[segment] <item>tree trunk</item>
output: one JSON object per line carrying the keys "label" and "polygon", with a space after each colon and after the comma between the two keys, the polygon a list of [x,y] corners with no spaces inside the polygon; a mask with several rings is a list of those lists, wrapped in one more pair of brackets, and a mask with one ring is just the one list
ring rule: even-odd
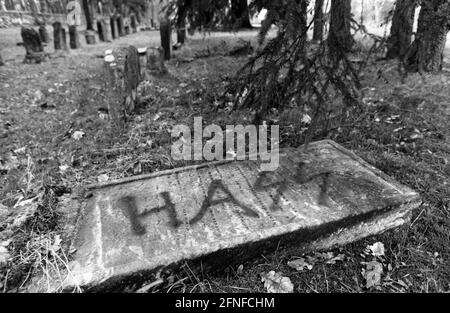
{"label": "tree trunk", "polygon": [[432,72],[437,72],[442,70],[443,62],[443,53],[445,48],[447,35],[450,29],[450,5],[448,0],[424,0],[421,9],[419,17],[417,35],[405,58],[405,66],[407,71]]}
{"label": "tree trunk", "polygon": [[186,25],[187,11],[188,7],[186,6],[191,3],[189,2],[183,1],[179,1],[178,4],[178,10],[176,23],[177,33],[177,43],[182,45],[185,43],[186,33]]}
{"label": "tree trunk", "polygon": [[160,19],[160,28],[161,46],[164,50],[164,59],[166,60],[170,60],[171,56],[172,43],[171,40],[171,24],[169,18],[167,14],[161,14]]}
{"label": "tree trunk", "polygon": [[411,44],[413,31],[414,19],[417,0],[397,0],[391,27],[390,35],[387,42],[388,46],[388,50],[386,55],[386,59],[391,59],[398,58],[403,59],[407,52]]}
{"label": "tree trunk", "polygon": [[86,26],[87,30],[93,30],[93,25],[91,8],[88,0],[83,0],[83,9],[85,14],[86,22]]}
{"label": "tree trunk", "polygon": [[313,40],[319,42],[323,40],[324,20],[324,11],[323,13],[324,0],[316,0],[315,2],[314,21]]}
{"label": "tree trunk", "polygon": [[330,29],[328,37],[328,44],[332,53],[340,51],[344,53],[350,52],[354,44],[354,41],[350,31],[351,19],[351,0],[331,0],[330,25]]}
{"label": "tree trunk", "polygon": [[248,7],[247,0],[231,0],[231,13],[233,18],[233,22],[235,23],[237,27],[248,28],[252,28],[250,21],[250,19]]}

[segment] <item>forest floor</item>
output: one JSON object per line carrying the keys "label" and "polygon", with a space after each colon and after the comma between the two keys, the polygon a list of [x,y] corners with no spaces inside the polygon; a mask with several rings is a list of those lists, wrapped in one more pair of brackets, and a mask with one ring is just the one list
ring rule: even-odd
{"label": "forest floor", "polygon": [[[247,55],[229,56],[225,55],[243,39],[255,41],[256,32],[222,33],[190,37],[186,46],[168,63],[169,75],[153,79],[145,84],[145,91],[148,96],[123,129],[113,127],[104,115],[109,103],[119,100],[108,98],[102,71],[104,50],[126,43],[139,47],[158,46],[158,32],[139,32],[109,43],[98,43],[36,65],[23,64],[24,49],[15,45],[19,40],[19,29],[0,29],[3,45],[1,53],[6,63],[0,70],[0,291],[22,291],[33,276],[50,276],[49,272],[63,273],[71,252],[67,247],[68,230],[72,213],[61,206],[84,185],[106,179],[110,180],[188,165],[183,162],[174,162],[170,156],[171,141],[170,130],[176,124],[192,125],[192,116],[202,116],[206,124],[245,124],[251,121],[251,111],[232,112],[228,107],[218,108],[217,103],[229,80],[247,60]],[[450,87],[450,68],[448,63],[440,75],[411,75],[402,83],[397,71],[396,62],[371,60],[363,76],[365,113],[356,118],[357,124],[343,125],[326,136],[354,152],[373,165],[421,194],[423,203],[413,216],[412,223],[379,236],[366,239],[326,253],[303,256],[312,268],[298,271],[287,265],[288,261],[301,257],[295,249],[279,249],[238,267],[231,267],[218,274],[194,272],[186,265],[166,283],[157,286],[149,291],[168,292],[265,292],[260,276],[262,272],[275,271],[289,277],[298,292],[450,292]],[[367,252],[366,246],[382,242],[386,252],[376,260],[383,265],[381,281],[369,289],[363,275],[372,258]],[[282,122],[280,135],[282,147],[296,147],[302,144],[298,116]],[[28,206],[34,207],[32,220],[11,231],[8,223],[17,218],[13,210]],[[133,291],[142,286],[127,286],[126,291]],[[8,261],[2,265],[1,255]],[[2,219],[2,215],[15,218]]]}

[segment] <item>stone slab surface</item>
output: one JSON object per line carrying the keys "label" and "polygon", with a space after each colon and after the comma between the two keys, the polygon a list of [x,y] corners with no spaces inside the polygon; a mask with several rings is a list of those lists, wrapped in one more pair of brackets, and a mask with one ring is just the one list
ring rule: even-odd
{"label": "stone slab surface", "polygon": [[347,243],[400,225],[406,222],[412,209],[419,205],[420,199],[415,192],[400,184],[332,141],[321,141],[309,145],[307,150],[301,149],[280,150],[280,168],[274,172],[260,172],[260,161],[228,162],[212,163],[126,179],[89,187],[92,193],[80,215],[77,234],[72,246],[77,250],[66,285],[92,287],[119,280],[144,271],[149,272],[177,264],[185,260],[224,260],[228,257],[236,257],[239,262],[262,247],[266,248],[281,241],[300,247],[324,248]]}

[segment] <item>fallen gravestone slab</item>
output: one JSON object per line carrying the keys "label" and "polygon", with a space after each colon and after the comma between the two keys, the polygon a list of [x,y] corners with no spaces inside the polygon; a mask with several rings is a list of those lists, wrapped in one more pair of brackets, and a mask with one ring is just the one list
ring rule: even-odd
{"label": "fallen gravestone slab", "polygon": [[71,267],[71,273],[63,285],[69,289],[74,286],[82,286],[93,291],[112,288],[127,278],[137,279],[142,274],[150,274],[162,269],[174,267],[187,260],[194,266],[201,262],[203,269],[222,269],[234,263],[242,264],[246,259],[260,255],[264,250],[274,251],[280,243],[284,246],[294,245],[303,251],[340,245],[399,226],[409,221],[411,211],[419,205],[420,199],[415,192],[400,184],[332,141],[323,141],[310,144],[306,153],[303,148],[280,150],[280,168],[274,172],[261,172],[259,161],[231,162],[218,162],[125,179],[89,187],[92,194],[83,206],[78,223],[78,231],[72,247],[76,250]]}

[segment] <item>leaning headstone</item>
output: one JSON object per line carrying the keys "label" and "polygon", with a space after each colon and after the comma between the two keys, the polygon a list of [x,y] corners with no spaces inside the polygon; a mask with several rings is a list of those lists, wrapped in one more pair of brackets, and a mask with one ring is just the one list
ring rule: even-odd
{"label": "leaning headstone", "polygon": [[160,17],[160,29],[161,45],[164,50],[164,59],[166,60],[170,60],[171,56],[171,50],[172,46],[171,35],[172,35],[171,26],[170,20],[167,14],[161,14]]}
{"label": "leaning headstone", "polygon": [[339,145],[331,141],[311,143],[307,148],[280,150],[279,168],[272,172],[261,171],[261,161],[224,161],[183,168],[94,185],[86,187],[90,196],[82,203],[77,233],[73,241],[74,258],[70,265],[71,272],[64,284],[67,289],[78,286],[93,290],[111,290],[132,277],[135,284],[140,278],[144,281],[152,274],[176,267],[187,262],[191,268],[200,267],[205,271],[223,269],[231,265],[237,265],[269,251],[274,251],[281,247],[295,247],[297,253],[305,253],[313,250],[334,248],[402,225],[410,221],[412,210],[417,208],[421,202],[417,193],[397,182]]}
{"label": "leaning headstone", "polygon": [[24,62],[26,63],[33,62],[39,63],[43,61],[46,57],[39,33],[35,29],[25,27],[21,27],[21,36],[23,41],[23,45],[26,50],[26,54]]}
{"label": "leaning headstone", "polygon": [[112,120],[118,124],[122,124],[126,117],[133,112],[137,99],[137,88],[141,80],[140,65],[139,55],[137,49],[133,46],[128,46],[106,51],[104,66],[108,93],[108,98],[110,99],[109,110]]}
{"label": "leaning headstone", "polygon": [[162,47],[157,47],[159,48],[147,48],[146,55],[146,56],[145,79],[149,79],[151,75],[159,75],[167,73],[167,70],[164,63],[164,51]]}
{"label": "leaning headstone", "polygon": [[71,49],[76,49],[80,48],[80,45],[79,34],[77,30],[77,26],[73,25],[71,26],[69,26],[69,30],[70,46]]}
{"label": "leaning headstone", "polygon": [[49,35],[47,29],[45,25],[41,25],[39,28],[39,34],[42,42],[44,43],[48,43],[50,42]]}

